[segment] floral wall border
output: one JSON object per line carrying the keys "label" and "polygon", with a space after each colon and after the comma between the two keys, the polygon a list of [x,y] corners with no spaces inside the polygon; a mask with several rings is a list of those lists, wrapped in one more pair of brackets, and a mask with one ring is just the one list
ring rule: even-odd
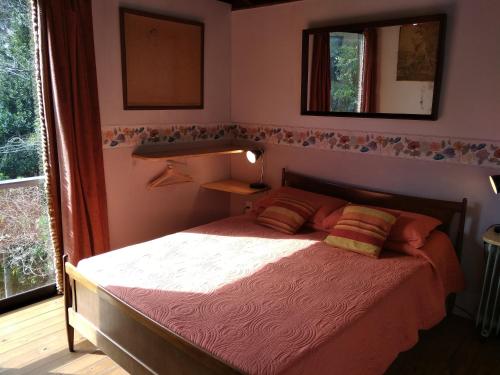
{"label": "floral wall border", "polygon": [[500,168],[500,141],[484,141],[449,137],[404,135],[396,135],[372,132],[362,132],[342,130],[287,127],[269,125],[247,124],[238,124],[235,130],[237,139],[241,140],[299,147],[377,155],[440,162],[448,162],[485,167]]}
{"label": "floral wall border", "polygon": [[235,139],[234,135],[236,126],[230,124],[221,123],[217,124],[177,124],[149,125],[119,126],[106,126],[102,128],[102,140],[104,149],[126,147],[133,147],[144,144],[165,143],[190,142],[229,139]]}
{"label": "floral wall border", "polygon": [[500,168],[500,141],[487,141],[448,137],[411,135],[398,135],[383,133],[295,127],[242,123],[236,124],[221,123],[217,124],[176,124],[121,126],[107,126],[102,128],[103,147],[107,149],[123,147],[133,147],[143,144],[189,142],[216,140],[240,140],[306,148],[359,153],[369,155],[378,155],[439,162],[449,162],[468,165],[496,168]]}

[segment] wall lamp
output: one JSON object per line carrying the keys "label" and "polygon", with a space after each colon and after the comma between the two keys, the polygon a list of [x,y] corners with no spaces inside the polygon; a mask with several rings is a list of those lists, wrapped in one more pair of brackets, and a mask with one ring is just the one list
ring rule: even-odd
{"label": "wall lamp", "polygon": [[[489,179],[493,190],[495,194],[499,194],[500,190],[500,175],[491,175],[493,176],[489,176]],[[496,233],[500,233],[500,225],[495,225],[494,228],[494,232]]]}
{"label": "wall lamp", "polygon": [[264,171],[264,150],[260,149],[255,149],[251,150],[246,151],[246,157],[248,161],[252,164],[255,164],[260,159],[261,166],[261,170],[259,182],[255,182],[250,184],[249,186],[254,189],[262,189],[267,188],[267,185],[263,183]]}
{"label": "wall lamp", "polygon": [[492,188],[495,194],[498,194],[500,190],[500,175],[494,175],[489,177]]}

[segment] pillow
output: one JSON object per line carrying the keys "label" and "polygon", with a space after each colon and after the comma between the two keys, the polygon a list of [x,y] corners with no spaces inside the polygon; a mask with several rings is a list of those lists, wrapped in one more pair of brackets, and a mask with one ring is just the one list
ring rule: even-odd
{"label": "pillow", "polygon": [[383,248],[392,251],[403,254],[412,255],[422,250],[420,250],[414,246],[407,242],[404,242],[387,240],[384,244]]}
{"label": "pillow", "polygon": [[420,248],[424,246],[428,237],[432,231],[442,224],[440,220],[426,215],[405,211],[395,211],[400,214],[397,221],[392,229],[388,239],[392,242],[400,242],[407,243],[416,248]]}
{"label": "pillow", "polygon": [[[397,221],[392,227],[391,231],[388,237],[388,241],[396,243],[393,245],[397,247],[399,243],[407,243],[416,248],[420,248],[425,245],[427,238],[432,231],[442,224],[442,222],[432,217],[426,215],[405,211],[388,209],[372,206],[368,206],[377,209],[382,209],[397,216]],[[334,227],[342,215],[342,208],[334,211],[324,219],[323,226],[328,230]]]}
{"label": "pillow", "polygon": [[[313,215],[305,224],[305,226],[321,231],[328,231],[326,227],[323,225],[325,220],[333,211],[340,210],[348,203],[341,202],[341,203],[329,203],[322,206],[316,211]],[[339,209],[339,204],[341,205]]]}
{"label": "pillow", "polygon": [[297,199],[293,197],[283,195],[275,199],[272,205],[268,206],[257,218],[258,223],[284,233],[293,234],[312,216],[316,209],[311,204],[306,201]]}
{"label": "pillow", "polygon": [[323,226],[325,218],[332,212],[341,207],[344,207],[348,202],[342,199],[306,191],[285,186],[272,191],[265,196],[253,202],[253,211],[258,215],[262,213],[266,208],[272,205],[277,198],[284,195],[300,200],[306,201],[314,207],[315,212],[305,224],[317,230],[323,230],[328,229]]}
{"label": "pillow", "polygon": [[387,240],[384,245],[384,250],[388,250],[408,255],[415,256],[422,256],[426,257],[431,256],[432,259],[431,254],[425,254],[425,252],[433,252],[435,253],[442,252],[444,248],[449,247],[452,251],[452,253],[455,253],[455,249],[451,240],[447,234],[438,230],[433,230],[430,234],[424,246],[420,248],[416,248],[407,242],[400,242]]}
{"label": "pillow", "polygon": [[327,230],[329,230],[333,228],[337,223],[341,217],[343,212],[344,207],[340,207],[332,212],[323,220],[322,227],[323,227]]}
{"label": "pillow", "polygon": [[343,213],[339,220],[325,240],[327,244],[338,248],[355,252],[375,258],[378,258],[384,244],[393,224],[396,222],[397,216],[388,211],[373,207],[353,205],[349,205],[343,209]]}

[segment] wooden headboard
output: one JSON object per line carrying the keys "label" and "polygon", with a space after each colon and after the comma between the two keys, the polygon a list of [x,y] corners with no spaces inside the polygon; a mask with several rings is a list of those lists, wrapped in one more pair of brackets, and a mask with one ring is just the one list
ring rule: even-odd
{"label": "wooden headboard", "polygon": [[[447,201],[402,195],[359,188],[303,175],[288,171],[283,168],[282,177],[282,186],[288,186],[320,194],[333,196],[341,198],[347,201],[359,204],[374,205],[389,208],[410,211],[423,214],[437,218],[443,222],[441,229],[449,234],[453,241],[457,254],[460,260],[463,241],[467,199],[465,198],[460,202]],[[452,224],[458,216],[458,224],[453,228]]]}

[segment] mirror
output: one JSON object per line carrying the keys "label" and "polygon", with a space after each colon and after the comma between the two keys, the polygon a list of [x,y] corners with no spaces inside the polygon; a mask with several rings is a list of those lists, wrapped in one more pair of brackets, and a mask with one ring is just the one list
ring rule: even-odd
{"label": "mirror", "polygon": [[301,115],[397,118],[432,120],[437,119],[442,66],[446,15],[441,15],[428,16],[368,23],[335,26],[303,30]]}

